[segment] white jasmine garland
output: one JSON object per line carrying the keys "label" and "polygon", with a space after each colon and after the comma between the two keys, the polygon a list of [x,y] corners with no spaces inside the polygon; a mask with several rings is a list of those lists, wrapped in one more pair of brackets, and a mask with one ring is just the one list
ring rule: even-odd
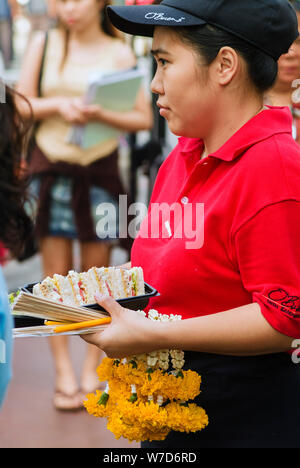
{"label": "white jasmine garland", "polygon": [[178,315],[175,315],[171,314],[170,316],[170,320],[168,321],[173,321],[182,320],[182,316]]}
{"label": "white jasmine garland", "polygon": [[170,352],[171,358],[171,362],[174,369],[174,370],[178,370],[182,369],[183,366],[185,361],[184,360],[184,352],[180,350],[171,350]]}
{"label": "white jasmine garland", "polygon": [[[190,433],[201,430],[208,425],[208,417],[204,410],[195,404],[188,404],[189,400],[193,400],[200,392],[201,377],[195,372],[181,370],[184,363],[184,353],[179,350],[172,350],[164,349],[138,355],[133,355],[121,360],[104,359],[97,371],[101,381],[110,381],[112,389],[110,396],[108,385],[98,400],[98,390],[96,395],[88,394],[85,406],[88,412],[94,416],[107,418],[109,430],[115,434],[116,438],[123,436],[130,441],[159,440],[164,440],[171,430]],[[167,316],[152,310],[149,319],[157,321],[167,321]],[[172,315],[169,320],[181,320],[180,316]],[[169,367],[170,358],[173,368]]]}
{"label": "white jasmine garland", "polygon": [[151,320],[159,320],[159,315],[157,311],[153,309],[151,309],[148,313],[148,318]]}
{"label": "white jasmine garland", "polygon": [[169,316],[165,314],[163,314],[162,316],[161,314],[160,321],[164,322],[168,322],[169,320]]}
{"label": "white jasmine garland", "polygon": [[[147,364],[147,368],[153,368],[157,366],[161,369],[165,371],[169,370],[170,356],[171,358],[171,363],[174,370],[175,375],[183,368],[184,364],[184,352],[180,350],[168,350],[164,350],[152,351],[148,353],[144,353],[139,355],[134,355],[127,359],[125,357],[122,361],[123,364],[130,362],[138,364],[139,362]],[[182,319],[181,315],[176,315],[172,314],[169,316],[165,314],[159,314],[155,309],[151,309],[148,313],[148,320],[164,322],[169,321],[177,321]],[[145,311],[136,311],[141,315],[146,316]]]}
{"label": "white jasmine garland", "polygon": [[169,350],[162,350],[158,352],[158,364],[161,369],[166,370],[169,368]]}
{"label": "white jasmine garland", "polygon": [[157,401],[158,406],[161,406],[162,405],[164,400],[163,399],[162,395],[158,395],[157,400]]}
{"label": "white jasmine garland", "polygon": [[154,367],[156,364],[158,360],[158,358],[156,357],[147,356],[147,363],[148,367]]}
{"label": "white jasmine garland", "polygon": [[[147,354],[139,355],[141,356],[134,360],[142,360],[147,363],[148,367],[153,367],[157,365],[163,370],[168,370],[170,357],[171,355],[171,362],[174,370],[179,371],[184,365],[184,352],[179,350],[161,350],[157,351],[154,351]],[[168,321],[172,322],[177,321],[182,319],[182,316],[173,314],[169,316],[165,314],[160,314],[154,309],[150,309],[148,313],[148,319],[155,321],[167,322]],[[139,311],[140,313],[143,311]]]}
{"label": "white jasmine garland", "polygon": [[132,360],[136,362],[136,363],[143,362],[141,363],[146,363],[147,361],[147,355],[145,354],[141,354],[139,355],[135,355],[130,358],[130,360]]}

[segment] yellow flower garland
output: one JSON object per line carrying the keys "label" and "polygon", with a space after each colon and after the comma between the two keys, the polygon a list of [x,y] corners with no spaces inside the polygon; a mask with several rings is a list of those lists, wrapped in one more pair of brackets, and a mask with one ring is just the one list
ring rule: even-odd
{"label": "yellow flower garland", "polygon": [[[164,440],[171,430],[188,433],[203,430],[208,424],[208,417],[204,409],[187,401],[192,400],[200,393],[201,376],[192,370],[183,371],[184,355],[182,351],[172,350],[173,351],[164,350],[138,356],[132,356],[122,360],[116,360],[104,358],[97,370],[99,380],[108,384],[103,393],[97,390],[95,394],[88,394],[84,406],[90,415],[107,418],[107,429],[113,433],[117,439],[123,437],[131,441]],[[177,320],[182,318],[178,316],[162,316],[153,310],[148,313],[148,318],[155,320]],[[173,371],[167,372],[170,354],[173,367]]]}

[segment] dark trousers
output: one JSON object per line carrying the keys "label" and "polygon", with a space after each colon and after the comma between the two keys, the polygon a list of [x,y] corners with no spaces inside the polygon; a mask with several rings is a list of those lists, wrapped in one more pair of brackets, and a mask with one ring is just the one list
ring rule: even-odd
{"label": "dark trousers", "polygon": [[164,442],[148,442],[142,443],[142,448],[158,448],[163,449],[170,448],[183,449],[192,448],[196,449],[205,448],[300,448],[300,365],[294,364],[289,353],[280,353],[263,356],[245,357],[220,356],[210,354],[185,352],[186,361],[185,368],[197,371],[202,377],[201,393],[195,402],[206,410],[209,418],[209,424],[204,430],[190,434],[175,432],[171,432]]}

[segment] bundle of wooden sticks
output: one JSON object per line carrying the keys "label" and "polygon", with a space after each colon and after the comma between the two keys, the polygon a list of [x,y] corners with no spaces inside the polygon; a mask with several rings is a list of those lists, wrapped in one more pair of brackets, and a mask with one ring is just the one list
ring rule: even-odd
{"label": "bundle of wooden sticks", "polygon": [[111,322],[107,312],[94,310],[89,308],[69,306],[52,301],[21,291],[13,307],[13,314],[20,316],[27,316],[45,320],[45,325],[31,327],[17,328],[14,329],[14,337],[33,336],[47,336],[59,333],[68,334],[86,333],[92,331],[94,332],[102,330]]}
{"label": "bundle of wooden sticks", "polygon": [[93,332],[103,330],[110,322],[110,318],[107,312],[87,307],[88,304],[95,303],[95,294],[108,294],[117,299],[132,297],[136,297],[145,293],[143,273],[142,268],[132,268],[128,270],[112,267],[98,269],[93,267],[86,273],[69,272],[68,276],[55,275],[51,278],[49,277],[33,286],[32,293],[21,290],[11,306],[13,315],[31,317],[45,320],[44,325],[30,327],[14,328],[14,337],[33,336],[46,336],[56,334],[73,334]]}

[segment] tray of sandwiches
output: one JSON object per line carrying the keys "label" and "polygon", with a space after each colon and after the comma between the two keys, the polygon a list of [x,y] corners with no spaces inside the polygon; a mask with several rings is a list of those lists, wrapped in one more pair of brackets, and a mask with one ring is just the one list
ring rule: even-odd
{"label": "tray of sandwiches", "polygon": [[[95,294],[109,295],[115,298],[123,307],[134,310],[145,310],[151,298],[159,295],[157,290],[145,282],[142,267],[134,267],[130,269],[113,267],[103,268],[94,267],[85,272],[70,271],[67,276],[55,275],[46,278],[41,282],[26,285],[22,287],[11,305],[12,312],[14,319],[14,336],[49,336],[56,332],[61,331],[65,334],[74,334],[78,333],[76,326],[82,332],[94,331],[102,329],[109,323],[109,315],[95,300]],[[77,324],[74,329],[70,329],[73,324]],[[63,324],[68,326],[64,332]]]}

